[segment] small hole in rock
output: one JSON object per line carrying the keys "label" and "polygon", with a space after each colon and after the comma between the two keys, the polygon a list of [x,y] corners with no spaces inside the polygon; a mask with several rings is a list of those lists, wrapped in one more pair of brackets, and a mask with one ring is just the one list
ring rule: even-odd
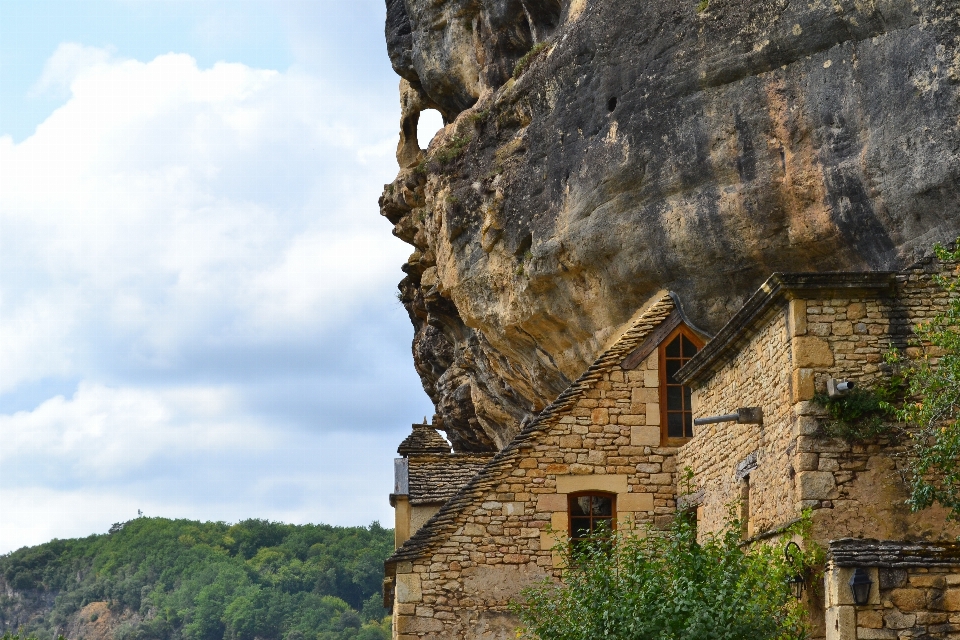
{"label": "small hole in rock", "polygon": [[610,112],[614,111],[617,105],[617,99],[616,97],[612,97],[608,100],[607,107],[609,112]]}
{"label": "small hole in rock", "polygon": [[440,112],[434,109],[428,109],[421,112],[417,128],[417,139],[420,147],[424,149],[428,148],[430,142],[433,138],[443,127],[443,120]]}
{"label": "small hole in rock", "polygon": [[522,260],[526,258],[532,246],[532,233],[528,233],[521,241],[517,248],[516,255]]}

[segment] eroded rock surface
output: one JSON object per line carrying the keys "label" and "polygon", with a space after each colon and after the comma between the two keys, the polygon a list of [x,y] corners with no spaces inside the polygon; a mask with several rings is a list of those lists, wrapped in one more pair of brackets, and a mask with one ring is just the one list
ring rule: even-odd
{"label": "eroded rock surface", "polygon": [[[619,0],[388,0],[387,38],[391,61],[403,80],[404,106],[399,175],[381,197],[381,212],[395,225],[394,234],[416,248],[404,268],[401,297],[416,329],[413,350],[418,373],[437,408],[436,420],[459,450],[495,450],[509,441],[523,420],[541,409],[585,369],[638,307],[660,288],[677,291],[691,319],[709,332],[717,329],[772,271],[892,269],[907,265],[937,241],[948,242],[960,234],[960,2],[956,0],[843,0],[804,2],[739,0],[626,2]],[[416,139],[416,119],[423,108],[438,108],[448,124],[423,154]]]}

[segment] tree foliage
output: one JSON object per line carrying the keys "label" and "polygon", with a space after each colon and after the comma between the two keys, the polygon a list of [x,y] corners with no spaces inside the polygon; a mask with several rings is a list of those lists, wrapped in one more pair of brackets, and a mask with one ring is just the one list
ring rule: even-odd
{"label": "tree foliage", "polygon": [[[0,556],[0,571],[9,586],[28,597],[55,596],[53,610],[25,626],[25,633],[52,638],[70,617],[90,602],[107,602],[113,611],[138,613],[143,622],[131,623],[115,631],[116,640],[281,640],[379,640],[390,636],[380,598],[383,560],[393,551],[393,533],[374,522],[370,527],[341,528],[324,525],[291,525],[252,519],[234,525],[177,520],[140,518],[111,528],[112,533],[74,540],[58,540]],[[0,596],[0,622],[4,625],[14,601]]]}
{"label": "tree foliage", "polygon": [[[910,465],[911,508],[918,510],[938,503],[949,509],[951,519],[960,520],[960,425],[957,420],[960,409],[960,266],[951,277],[935,276],[937,282],[950,297],[946,311],[914,328],[916,338],[914,346],[919,352],[916,357],[907,358],[899,354],[892,356],[908,386],[908,399],[897,413],[899,419],[909,424],[913,450]],[[957,247],[951,251],[939,245],[935,247],[936,256],[944,263],[960,263],[960,242]]]}
{"label": "tree foliage", "polygon": [[644,537],[627,532],[597,539],[577,549],[564,548],[569,563],[560,583],[546,581],[524,591],[525,601],[515,607],[525,626],[520,633],[543,640],[745,640],[791,640],[804,637],[802,610],[788,587],[787,578],[802,571],[805,558],[785,559],[782,545],[742,548],[740,529],[737,523],[698,544],[695,526],[683,517],[677,518],[669,532]]}
{"label": "tree foliage", "polygon": [[[24,634],[19,631],[15,633],[9,631],[5,631],[0,639],[1,640],[39,640],[36,636]],[[56,640],[64,640],[63,636],[59,636]]]}

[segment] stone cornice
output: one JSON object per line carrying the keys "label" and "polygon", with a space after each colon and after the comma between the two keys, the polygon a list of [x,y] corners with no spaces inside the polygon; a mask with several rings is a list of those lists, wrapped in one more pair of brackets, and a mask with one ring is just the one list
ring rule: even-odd
{"label": "stone cornice", "polygon": [[862,566],[892,568],[923,567],[960,567],[960,542],[911,542],[845,538],[829,542],[828,559],[833,565],[839,567],[849,567]]}
{"label": "stone cornice", "polygon": [[724,365],[729,359],[737,354],[751,337],[757,332],[782,303],[789,300],[822,297],[849,297],[853,294],[869,292],[879,296],[891,295],[895,285],[897,272],[825,272],[821,273],[774,273],[724,326],[711,341],[676,374],[676,378],[684,384],[695,386]]}

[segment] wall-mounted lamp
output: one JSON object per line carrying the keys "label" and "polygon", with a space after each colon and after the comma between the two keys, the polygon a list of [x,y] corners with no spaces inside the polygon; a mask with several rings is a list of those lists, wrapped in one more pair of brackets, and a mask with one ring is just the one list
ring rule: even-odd
{"label": "wall-mounted lamp", "polygon": [[[793,595],[797,600],[801,599],[805,586],[805,581],[802,573],[797,573],[787,579],[787,583],[790,588]],[[791,541],[786,546],[784,550],[784,555],[787,562],[790,563],[803,553],[797,543]]]}
{"label": "wall-mounted lamp", "polygon": [[854,572],[849,582],[855,605],[862,606],[868,603],[873,582],[870,578],[868,572],[861,567],[857,567]]}
{"label": "wall-mounted lamp", "polygon": [[855,382],[851,381],[839,381],[829,378],[826,382],[828,398],[836,398],[844,395],[855,388]]}

